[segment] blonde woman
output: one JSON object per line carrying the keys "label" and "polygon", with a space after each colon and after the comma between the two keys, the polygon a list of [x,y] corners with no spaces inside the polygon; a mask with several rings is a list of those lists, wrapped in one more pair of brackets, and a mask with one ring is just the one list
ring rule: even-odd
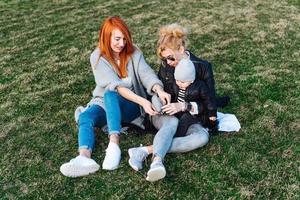
{"label": "blonde woman", "polygon": [[[183,58],[191,61],[195,68],[195,79],[204,82],[204,83],[208,89],[211,101],[219,107],[223,107],[227,105],[229,101],[229,97],[222,97],[216,99],[215,84],[212,68],[210,63],[197,57],[187,49],[186,44],[187,30],[178,24],[170,24],[160,28],[157,52],[158,55],[161,60],[161,65],[158,74],[159,78],[163,82],[165,91],[170,94],[174,94],[174,85],[175,81],[174,74],[175,69]],[[173,138],[172,144],[167,151],[170,152],[187,152],[201,147],[207,144],[209,140],[209,134],[206,128],[200,123],[189,125],[185,134],[181,137],[176,137],[177,135]],[[162,107],[162,112],[168,115],[174,115],[177,113],[184,111],[188,111],[192,115],[200,114],[207,111],[202,101],[197,101],[193,102],[187,102],[183,103],[179,102],[170,103]],[[149,154],[156,153],[152,150],[156,148],[155,144],[149,146],[133,148],[129,149],[129,154],[130,156],[129,163],[132,168],[139,171],[143,166],[143,162]],[[159,129],[164,122],[166,115],[158,115],[152,117],[154,126]],[[215,123],[214,119],[211,123]],[[212,130],[210,131],[214,132],[217,130]],[[216,127],[215,124],[211,127]]]}

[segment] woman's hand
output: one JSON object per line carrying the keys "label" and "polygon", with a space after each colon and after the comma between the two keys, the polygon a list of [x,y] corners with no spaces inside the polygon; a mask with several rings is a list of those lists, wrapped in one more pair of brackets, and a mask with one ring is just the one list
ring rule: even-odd
{"label": "woman's hand", "polygon": [[158,97],[160,98],[164,105],[169,104],[171,100],[171,95],[162,90],[158,90],[157,93]]}
{"label": "woman's hand", "polygon": [[171,101],[171,95],[165,92],[161,86],[157,84],[153,86],[152,90],[156,93],[157,93],[158,97],[160,98],[164,105],[169,104]]}
{"label": "woman's hand", "polygon": [[150,101],[149,101],[145,99],[144,99],[141,105],[146,113],[152,116],[160,113],[156,112],[158,111],[155,111],[155,109]]}
{"label": "woman's hand", "polygon": [[117,86],[117,91],[118,91],[120,95],[129,100],[142,106],[146,113],[147,113],[152,116],[158,114],[158,112],[156,112],[151,102],[144,98],[138,95],[137,95],[129,89],[128,88],[119,86],[118,88]]}
{"label": "woman's hand", "polygon": [[216,121],[217,118],[214,116],[208,118],[210,119],[208,120],[212,121]]}
{"label": "woman's hand", "polygon": [[169,115],[173,115],[181,111],[184,111],[185,107],[185,103],[181,103],[177,102],[179,103],[171,103],[166,105],[162,107],[162,112],[164,112],[168,114]]}

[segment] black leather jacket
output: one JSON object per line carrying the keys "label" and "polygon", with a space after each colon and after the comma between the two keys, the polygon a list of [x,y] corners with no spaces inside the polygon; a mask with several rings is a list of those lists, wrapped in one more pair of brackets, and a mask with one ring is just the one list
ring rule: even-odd
{"label": "black leather jacket", "polygon": [[[217,106],[216,105],[216,100],[215,83],[213,74],[212,65],[207,61],[201,59],[197,57],[190,52],[189,51],[190,57],[190,59],[193,63],[195,67],[196,73],[196,80],[198,80],[203,81],[203,82],[206,86],[208,88],[208,92],[210,97],[211,105]],[[165,63],[162,63],[159,70],[158,75],[159,79],[163,82],[164,88],[165,91],[170,94],[175,94],[174,87],[175,80],[174,76],[174,72],[175,68],[170,66]],[[204,112],[207,113],[207,109],[203,102],[198,99],[196,102],[198,106],[198,113],[200,114]]]}
{"label": "black leather jacket", "polygon": [[[185,93],[185,101],[188,102],[197,102],[199,109],[199,102],[201,102],[200,108],[201,112],[197,112],[200,114],[196,115],[199,117],[205,115],[206,118],[214,116],[216,117],[217,115],[217,108],[215,104],[210,95],[209,90],[205,83],[204,82],[199,80],[195,80],[192,84],[187,87]],[[176,84],[175,81],[173,85],[173,89],[171,92],[171,98],[172,96],[171,102],[177,102],[177,100],[179,92],[179,88]]]}

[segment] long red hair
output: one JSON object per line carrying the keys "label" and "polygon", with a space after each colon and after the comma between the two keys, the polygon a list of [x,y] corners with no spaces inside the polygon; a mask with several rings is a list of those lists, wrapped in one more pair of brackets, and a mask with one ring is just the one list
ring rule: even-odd
{"label": "long red hair", "polygon": [[[115,70],[121,78],[127,77],[127,67],[126,69],[127,64],[130,59],[130,57],[134,51],[134,47],[132,41],[131,35],[127,26],[123,20],[120,17],[116,16],[112,16],[114,17],[110,17],[106,18],[100,28],[99,35],[99,39],[98,46],[100,50],[101,54],[99,55],[104,57],[111,63]],[[119,29],[123,34],[126,40],[126,43],[124,48],[120,53],[120,66],[117,64],[113,56],[113,51],[111,48],[111,39],[112,31],[116,29]]]}

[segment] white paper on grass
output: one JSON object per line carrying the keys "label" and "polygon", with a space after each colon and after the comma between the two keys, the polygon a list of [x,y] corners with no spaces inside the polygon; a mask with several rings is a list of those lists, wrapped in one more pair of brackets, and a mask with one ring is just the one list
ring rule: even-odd
{"label": "white paper on grass", "polygon": [[237,132],[239,131],[241,127],[239,122],[235,115],[233,114],[226,114],[219,112],[217,112],[217,119],[219,123],[218,125],[218,129],[219,131],[232,132]]}

